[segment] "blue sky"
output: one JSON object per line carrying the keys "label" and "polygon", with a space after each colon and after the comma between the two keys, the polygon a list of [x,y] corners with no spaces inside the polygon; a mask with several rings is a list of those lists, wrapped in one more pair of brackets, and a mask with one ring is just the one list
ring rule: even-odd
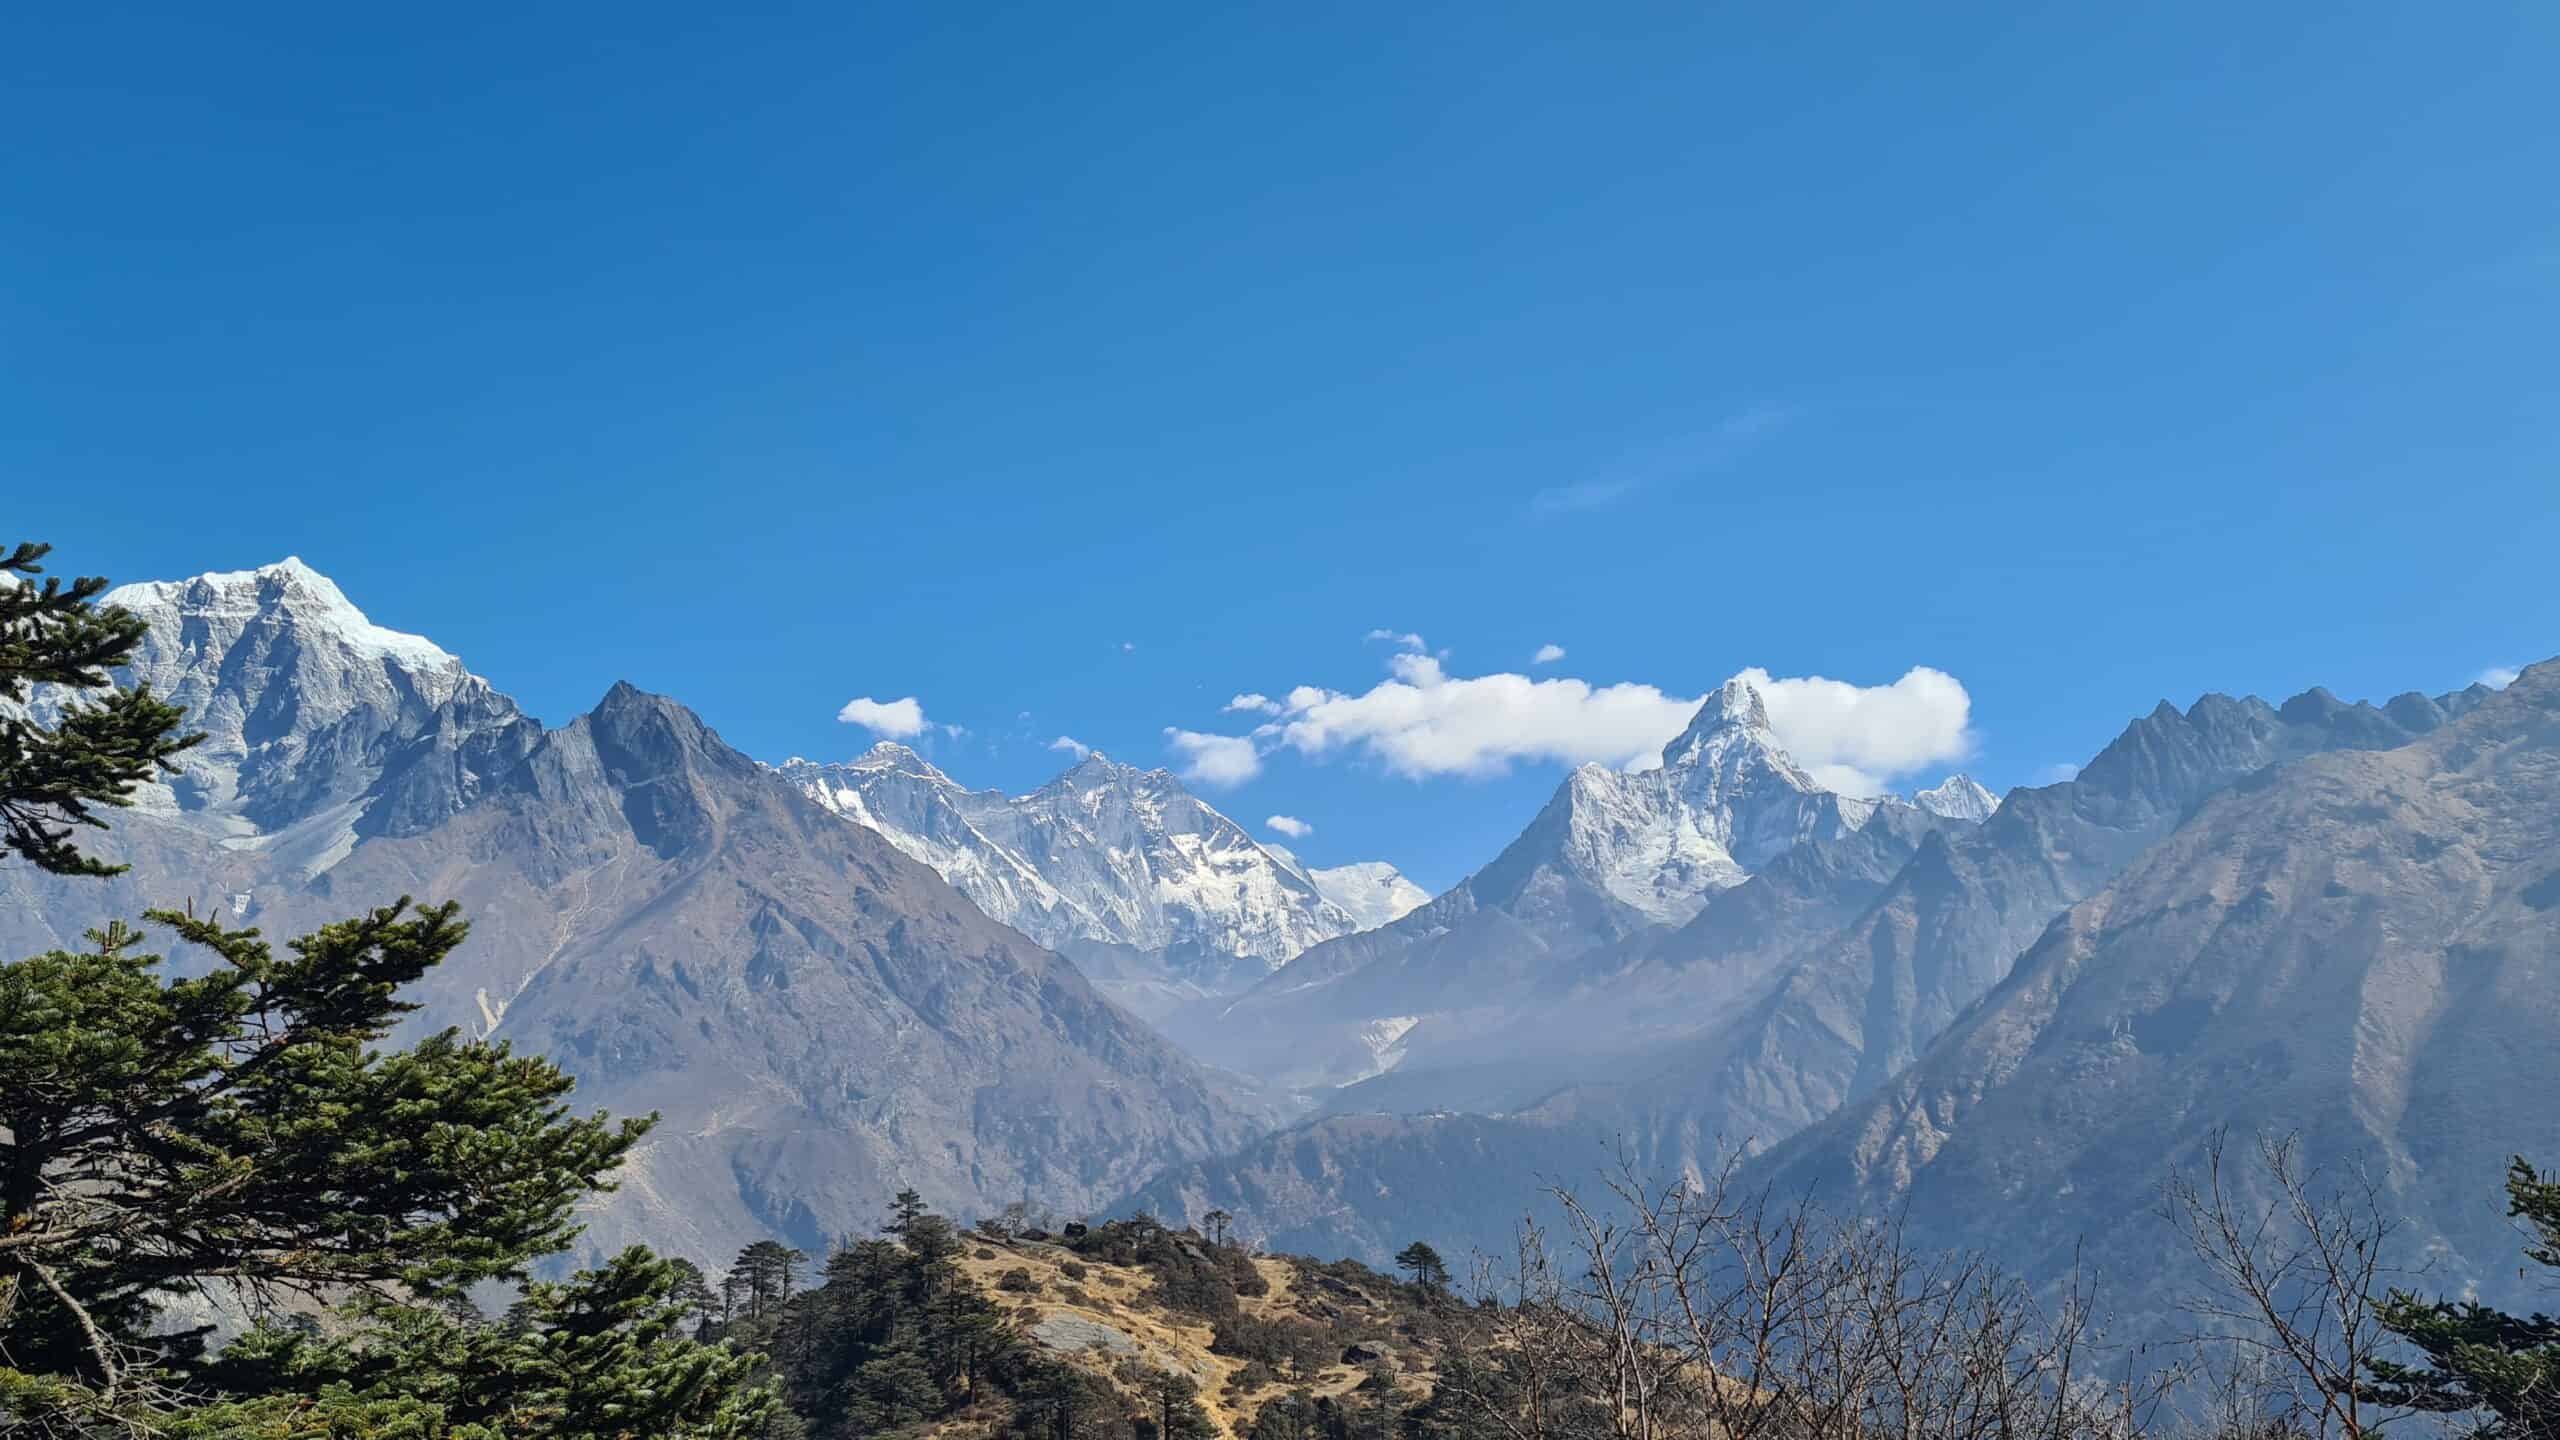
{"label": "blue sky", "polygon": [[[1166,731],[1246,734],[1230,697],[1307,686],[1366,698],[1419,633],[1443,681],[1514,673],[1695,696],[1743,667],[1879,686],[1926,665],[1962,684],[1973,771],[1999,789],[2086,757],[2136,712],[2206,691],[2433,691],[2560,650],[2560,186],[2560,10],[2522,3],[2449,6],[816,6],[706,14],[701,7],[64,7],[12,16],[0,41],[0,483],[11,530],[56,541],[66,568],[143,579],[303,555],[383,623],[429,634],[556,723],[623,678],[682,697],[753,754],[845,756],[868,737],[833,718],[850,698],[918,699],[938,758],[963,779],[1020,789],[1056,768],[1060,733],[1149,764],[1179,760]],[[1459,748],[1459,774],[1335,731],[1321,754],[1260,740],[1253,777],[1212,796],[1241,819],[1300,816],[1312,858],[1391,857],[1436,888],[1485,859],[1544,800],[1562,762]]]}

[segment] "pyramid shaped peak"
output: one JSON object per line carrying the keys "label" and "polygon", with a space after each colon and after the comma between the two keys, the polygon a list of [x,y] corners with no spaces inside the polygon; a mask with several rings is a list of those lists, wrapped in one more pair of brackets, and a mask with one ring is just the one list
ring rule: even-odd
{"label": "pyramid shaped peak", "polygon": [[1752,682],[1738,674],[1727,681],[1706,698],[1692,723],[1691,729],[1735,726],[1766,731],[1771,725],[1763,696]]}
{"label": "pyramid shaped peak", "polygon": [[1704,698],[1685,730],[1662,751],[1665,768],[1678,768],[1712,754],[1724,753],[1738,740],[1765,751],[1779,752],[1764,700],[1755,686],[1738,674]]}

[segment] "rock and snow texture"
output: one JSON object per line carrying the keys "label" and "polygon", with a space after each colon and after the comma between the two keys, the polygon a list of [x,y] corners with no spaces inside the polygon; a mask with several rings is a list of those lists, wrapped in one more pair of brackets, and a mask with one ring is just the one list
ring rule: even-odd
{"label": "rock and snow texture", "polygon": [[1999,798],[1965,774],[1950,775],[1940,785],[1918,792],[1912,802],[1922,809],[1942,818],[1978,823],[1987,820],[1998,807]]}
{"label": "rock and snow texture", "polygon": [[1430,895],[1386,862],[1363,862],[1336,867],[1311,869],[1306,872],[1326,898],[1353,917],[1358,929],[1365,930],[1388,924],[1428,902]]}
{"label": "rock and snow texture", "polygon": [[1776,739],[1761,697],[1747,681],[1735,678],[1707,698],[1688,728],[1665,748],[1659,768],[1629,773],[1584,764],[1570,776],[1556,803],[1563,806],[1562,861],[1614,898],[1658,924],[1678,924],[1694,915],[1709,894],[1735,884],[1802,842],[1842,836],[1863,827],[1881,806],[1901,806],[1907,801],[1850,797],[1823,788],[1789,757]]}
{"label": "rock and snow texture", "polygon": [[[1939,819],[1903,800],[1850,797],[1823,788],[1785,753],[1755,687],[1738,678],[1709,696],[1654,769],[1630,772],[1586,764],[1573,771],[1530,825],[1496,858],[1454,889],[1383,927],[1316,946],[1227,1006],[1172,1017],[1167,1024],[1194,1052],[1279,1083],[1308,1090],[1343,1085],[1410,1061],[1418,1044],[1444,1048],[1521,1015],[1535,1015],[1574,974],[1576,958],[1693,920],[1709,902],[1804,843],[1843,840],[1889,814],[1895,829],[1933,827]],[[1373,1025],[1400,1022],[1392,1053],[1369,1041]]]}
{"label": "rock and snow texture", "polygon": [[[883,742],[849,764],[786,761],[780,772],[821,805],[878,831],[903,852],[931,867],[993,917],[1080,960],[1126,1000],[1113,966],[1096,961],[1136,962],[1137,979],[1170,981],[1192,994],[1214,993],[1249,983],[1314,944],[1394,918],[1421,900],[1420,890],[1383,863],[1310,871],[1285,851],[1263,846],[1232,821],[1192,795],[1166,770],[1142,771],[1093,753],[1038,790],[1019,796],[964,787],[901,744]],[[1149,975],[1147,962],[1160,962],[1164,975]]]}
{"label": "rock and snow texture", "polygon": [[[119,684],[145,683],[182,708],[206,740],[179,758],[180,774],[137,795],[141,809],[222,835],[235,846],[290,853],[306,871],[325,870],[366,829],[400,830],[433,823],[460,808],[487,769],[519,756],[534,727],[513,704],[435,643],[373,624],[329,579],[294,557],[255,569],[120,586],[101,598],[146,620],[150,630]],[[39,716],[70,698],[53,691],[34,698]]]}

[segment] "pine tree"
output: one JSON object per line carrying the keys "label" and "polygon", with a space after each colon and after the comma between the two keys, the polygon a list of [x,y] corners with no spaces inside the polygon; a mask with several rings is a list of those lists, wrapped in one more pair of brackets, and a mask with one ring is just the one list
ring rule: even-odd
{"label": "pine tree", "polygon": [[511,1324],[491,1326],[461,1321],[434,1307],[374,1303],[352,1311],[353,1329],[324,1340],[313,1328],[261,1327],[234,1343],[204,1373],[218,1389],[238,1397],[179,1420],[172,1434],[237,1437],[293,1434],[535,1436],[553,1440],[763,1440],[779,1413],[775,1396],[749,1381],[759,1358],[684,1340],[680,1269],[636,1247],[566,1282],[530,1284]]}
{"label": "pine tree", "polygon": [[[2423,1300],[2395,1289],[2378,1308],[2383,1325],[2428,1357],[2424,1367],[2377,1362],[2376,1400],[2442,1414],[2486,1410],[2495,1418],[2477,1433],[2505,1440],[2553,1440],[2560,1435],[2560,1320],[2538,1313],[2530,1317],[2513,1316],[2472,1301]],[[2533,1238],[2524,1253],[2538,1265],[2560,1270],[2560,1175],[2541,1174],[2520,1156],[2512,1161],[2507,1181],[2511,1217],[2522,1220]]]}
{"label": "pine tree", "polygon": [[710,1319],[720,1309],[720,1303],[703,1271],[694,1261],[681,1257],[673,1257],[668,1262],[675,1272],[676,1278],[670,1298],[685,1307],[686,1317],[699,1321]]}
{"label": "pine tree", "polygon": [[1426,1300],[1436,1298],[1448,1288],[1450,1277],[1443,1259],[1435,1249],[1423,1241],[1415,1240],[1393,1258],[1395,1265],[1406,1272]]}
{"label": "pine tree", "polygon": [[317,1292],[329,1287],[400,1285],[423,1299],[449,1296],[480,1280],[521,1278],[529,1261],[565,1247],[577,1232],[571,1208],[599,1189],[649,1122],[570,1117],[559,1102],[573,1082],[549,1062],[444,1032],[397,1053],[374,1048],[410,1006],[393,997],[462,942],[465,930],[451,906],[412,910],[405,901],[301,938],[280,958],[254,933],[165,912],[151,918],[214,956],[208,974],[166,979],[137,932],[118,923],[91,937],[93,948],[0,965],[0,1351],[17,1367],[114,1389],[131,1353],[183,1362],[193,1342],[150,1334],[161,1298],[209,1280]]}
{"label": "pine tree", "polygon": [[[78,828],[104,828],[95,807],[125,808],[135,787],[174,770],[174,757],[204,737],[180,732],[182,712],[153,696],[147,685],[118,692],[108,672],[128,662],[148,631],[143,620],[119,609],[99,609],[95,602],[109,583],[101,577],[36,582],[50,546],[22,542],[0,553],[0,847],[56,874],[103,876],[121,872],[82,853],[71,841]],[[50,731],[39,727],[23,710],[36,685],[109,692],[102,700],[73,700]]]}
{"label": "pine tree", "polygon": [[1199,1402],[1197,1382],[1187,1375],[1169,1371],[1159,1371],[1147,1376],[1143,1393],[1158,1440],[1214,1440],[1223,1433]]}

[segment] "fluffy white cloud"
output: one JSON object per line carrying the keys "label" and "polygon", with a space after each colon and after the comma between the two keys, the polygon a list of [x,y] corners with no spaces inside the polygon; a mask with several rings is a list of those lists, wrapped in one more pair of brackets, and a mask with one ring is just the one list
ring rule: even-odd
{"label": "fluffy white cloud", "polygon": [[2518,667],[2497,664],[2486,669],[2477,677],[2477,681],[2494,689],[2502,690],[2513,683],[2521,675]]}
{"label": "fluffy white cloud", "polygon": [[1284,698],[1285,713],[1256,733],[1318,759],[1348,749],[1370,754],[1396,773],[1415,778],[1444,774],[1487,775],[1526,759],[1630,765],[1657,753],[1686,723],[1699,704],[1638,683],[1595,687],[1575,678],[1535,679],[1515,673],[1451,678],[1434,657],[1408,651],[1389,662],[1393,678],[1357,695],[1299,686]]}
{"label": "fluffy white cloud", "polygon": [[910,739],[923,733],[930,725],[917,699],[911,696],[889,701],[861,697],[848,701],[839,711],[836,718],[839,722],[857,725],[880,735],[895,739]]}
{"label": "fluffy white cloud", "polygon": [[[1703,701],[1634,682],[1600,686],[1570,677],[1536,678],[1516,672],[1454,677],[1431,655],[1406,650],[1389,661],[1391,678],[1357,695],[1301,685],[1277,702],[1278,714],[1243,737],[1167,731],[1196,769],[1250,779],[1267,751],[1284,747],[1319,760],[1346,753],[1362,755],[1407,778],[1492,775],[1523,761],[1594,762],[1631,769],[1658,763],[1661,748],[1685,728]],[[1876,795],[1894,778],[1960,758],[1971,752],[1970,699],[1960,682],[1940,671],[1919,666],[1887,686],[1860,686],[1818,677],[1775,677],[1758,667],[1741,673],[1762,694],[1778,742],[1819,780],[1846,793]]]}
{"label": "fluffy white cloud", "polygon": [[1773,729],[1783,747],[1820,782],[1845,794],[1882,794],[1889,778],[1964,757],[1972,752],[1969,695],[1955,677],[1930,667],[1915,667],[1887,686],[1862,686],[1817,676],[1783,679],[1755,666],[1739,673],[1761,694]]}
{"label": "fluffy white cloud", "polygon": [[1406,650],[1420,652],[1428,648],[1423,638],[1416,632],[1399,632],[1381,628],[1370,630],[1364,638],[1371,642],[1384,641]]}
{"label": "fluffy white cloud", "polygon": [[1558,662],[1565,658],[1567,651],[1559,645],[1549,643],[1540,646],[1534,654],[1531,663],[1535,665],[1543,665]]}
{"label": "fluffy white cloud", "polygon": [[1247,737],[1219,735],[1168,727],[1164,731],[1169,746],[1183,762],[1179,772],[1185,780],[1220,787],[1238,785],[1259,775],[1262,758],[1253,740]]}
{"label": "fluffy white cloud", "polygon": [[1246,692],[1235,696],[1221,709],[1228,713],[1257,713],[1267,715],[1279,715],[1284,709],[1277,701],[1257,692]]}
{"label": "fluffy white cloud", "polygon": [[1274,814],[1265,820],[1266,828],[1293,839],[1298,839],[1312,833],[1314,826],[1293,816]]}
{"label": "fluffy white cloud", "polygon": [[1047,748],[1052,751],[1067,753],[1080,760],[1092,754],[1092,748],[1069,736],[1061,735],[1050,742]]}

